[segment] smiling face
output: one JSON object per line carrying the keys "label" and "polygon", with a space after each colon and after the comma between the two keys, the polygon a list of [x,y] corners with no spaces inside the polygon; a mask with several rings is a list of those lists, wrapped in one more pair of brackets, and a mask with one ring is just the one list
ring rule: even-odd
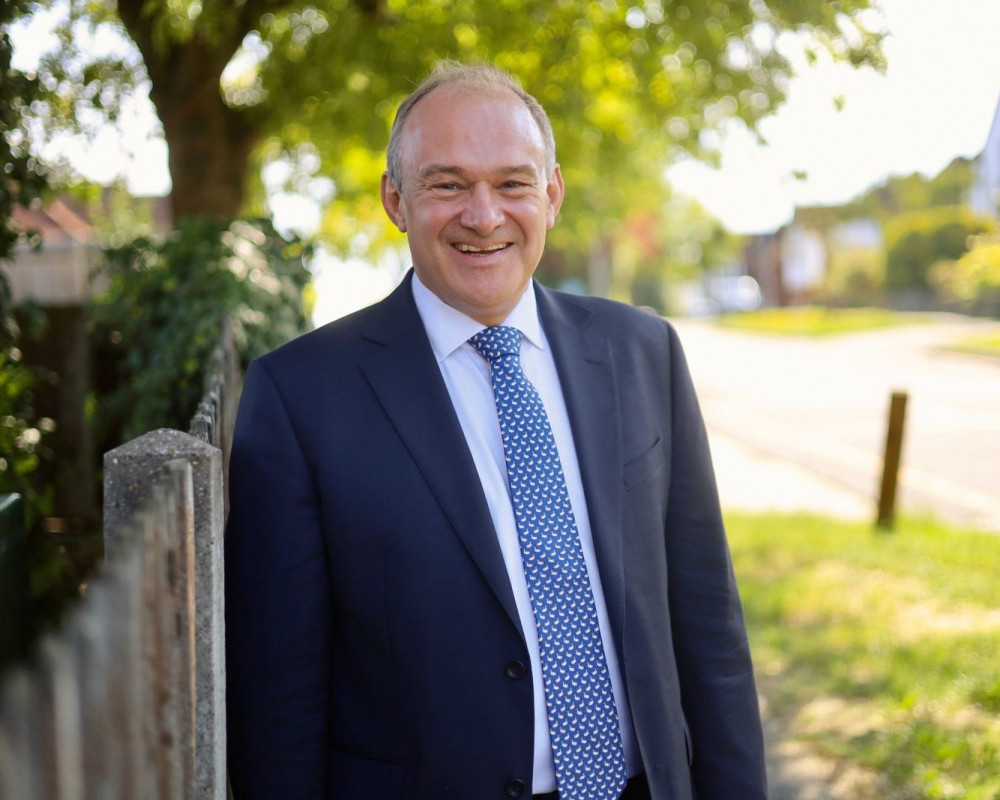
{"label": "smiling face", "polygon": [[551,176],[546,175],[543,137],[525,104],[513,93],[505,90],[477,96],[464,87],[439,87],[418,102],[405,122],[400,152],[402,187],[395,186],[386,174],[382,179],[382,202],[390,218],[407,236],[415,270],[421,281],[446,303],[487,326],[500,324],[518,302],[542,256],[547,230],[552,227],[563,198],[563,181],[557,165]]}

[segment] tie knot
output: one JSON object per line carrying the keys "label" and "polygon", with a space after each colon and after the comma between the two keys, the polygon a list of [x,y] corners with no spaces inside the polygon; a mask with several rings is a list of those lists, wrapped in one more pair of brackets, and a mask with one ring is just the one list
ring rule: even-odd
{"label": "tie knot", "polygon": [[521,336],[520,330],[514,327],[506,326],[498,326],[484,329],[472,337],[468,341],[481,355],[489,361],[511,354],[518,355],[520,350]]}

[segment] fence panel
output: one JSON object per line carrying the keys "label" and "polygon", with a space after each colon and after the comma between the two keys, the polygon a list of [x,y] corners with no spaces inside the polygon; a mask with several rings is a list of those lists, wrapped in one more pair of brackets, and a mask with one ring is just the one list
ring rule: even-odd
{"label": "fence panel", "polygon": [[[224,467],[238,400],[240,375],[229,325],[213,357],[204,398],[191,425],[192,435],[166,429],[151,432],[105,454],[105,564],[61,629],[41,641],[35,661],[14,667],[0,686],[0,800],[186,800],[222,800],[226,799],[224,634],[222,545],[225,507]],[[21,658],[16,622],[25,620],[27,610],[26,551],[21,505],[0,500],[0,657],[8,651]]]}

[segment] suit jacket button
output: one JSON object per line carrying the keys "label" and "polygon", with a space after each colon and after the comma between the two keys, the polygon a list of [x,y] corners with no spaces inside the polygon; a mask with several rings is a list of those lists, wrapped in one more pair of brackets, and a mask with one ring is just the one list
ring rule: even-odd
{"label": "suit jacket button", "polygon": [[516,660],[512,660],[505,665],[505,673],[508,678],[516,680],[524,676],[525,672],[525,665],[521,662]]}
{"label": "suit jacket button", "polygon": [[508,779],[505,784],[505,791],[508,797],[514,798],[522,796],[526,789],[525,782],[519,779]]}

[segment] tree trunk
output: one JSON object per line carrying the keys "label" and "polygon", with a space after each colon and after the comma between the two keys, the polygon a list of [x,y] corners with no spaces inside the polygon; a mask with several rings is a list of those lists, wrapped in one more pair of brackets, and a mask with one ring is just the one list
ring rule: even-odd
{"label": "tree trunk", "polygon": [[259,136],[257,124],[249,112],[229,107],[223,100],[220,84],[222,72],[254,22],[252,2],[245,3],[242,15],[235,12],[225,30],[213,28],[209,37],[196,32],[186,41],[165,43],[154,35],[155,18],[145,10],[145,0],[118,0],[118,12],[127,30],[142,54],[152,86],[150,96],[162,123],[169,153],[168,160],[172,184],[171,203],[174,220],[186,215],[202,215],[222,219],[236,217],[243,203],[249,155]]}
{"label": "tree trunk", "polygon": [[[246,115],[228,107],[222,100],[217,84],[213,87],[192,80],[189,86],[158,91],[155,87],[151,94],[162,122],[169,150],[169,168],[172,181],[171,206],[175,220],[185,215],[203,215],[223,219],[235,217],[240,211],[244,196],[249,155],[257,139],[256,128]],[[196,63],[184,65],[196,71]]]}

